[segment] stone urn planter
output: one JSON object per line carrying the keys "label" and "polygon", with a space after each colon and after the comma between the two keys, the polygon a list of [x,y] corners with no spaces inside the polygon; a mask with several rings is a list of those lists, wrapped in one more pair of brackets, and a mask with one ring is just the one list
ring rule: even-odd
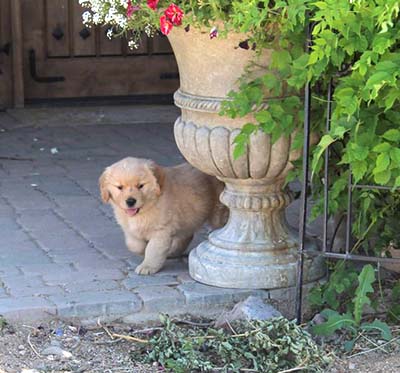
{"label": "stone urn planter", "polygon": [[[251,121],[253,117],[231,119],[218,114],[228,92],[237,87],[238,79],[243,73],[245,68],[256,56],[254,51],[242,49],[238,44],[245,39],[244,35],[230,33],[227,38],[216,38],[211,40],[208,33],[192,28],[187,32],[181,28],[174,28],[168,36],[176,57],[180,74],[180,87],[174,96],[175,103],[181,110],[181,116],[176,120],[174,129],[177,145],[188,162],[205,173],[215,176],[227,185],[220,199],[229,209],[230,215],[227,224],[222,228],[211,233],[208,238],[189,254],[189,273],[195,280],[210,285],[232,288],[270,289],[290,286],[295,284],[298,245],[296,235],[289,230],[284,217],[285,208],[292,200],[283,187],[285,176],[292,166],[291,161],[296,154],[290,152],[291,139],[283,137],[273,144],[269,135],[260,131],[252,137],[245,155],[236,160],[233,159],[233,141],[243,125]],[[305,260],[305,281],[312,281],[323,276],[324,270],[321,259],[317,256]],[[270,51],[265,51],[257,60],[257,65],[266,66],[269,62]],[[260,66],[258,73],[263,73]]]}

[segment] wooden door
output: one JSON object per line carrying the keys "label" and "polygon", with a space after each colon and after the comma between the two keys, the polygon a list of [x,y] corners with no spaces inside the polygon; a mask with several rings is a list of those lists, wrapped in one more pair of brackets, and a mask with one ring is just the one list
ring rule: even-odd
{"label": "wooden door", "polygon": [[11,42],[12,38],[11,27],[11,10],[9,0],[0,0],[0,110],[12,106],[12,94],[13,90],[12,85],[12,46]]}
{"label": "wooden door", "polygon": [[159,36],[153,39],[145,37],[140,48],[133,51],[129,50],[126,40],[120,38],[109,40],[106,35],[107,27],[86,28],[82,23],[82,14],[85,9],[81,8],[77,0],[21,0],[21,9],[23,29],[23,47],[25,100],[39,99],[81,97],[143,95],[154,94],[171,94],[178,88],[178,71],[174,57],[167,38]]}

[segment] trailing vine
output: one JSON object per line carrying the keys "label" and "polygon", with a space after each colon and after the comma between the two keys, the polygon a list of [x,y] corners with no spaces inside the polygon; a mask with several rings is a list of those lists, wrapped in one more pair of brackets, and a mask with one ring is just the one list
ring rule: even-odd
{"label": "trailing vine", "polygon": [[[383,251],[389,243],[396,246],[399,233],[396,227],[399,216],[400,194],[395,189],[400,186],[400,118],[399,105],[400,45],[399,0],[328,0],[322,1],[300,0],[260,1],[265,12],[266,34],[270,36],[270,40],[263,39],[263,46],[272,49],[270,70],[262,77],[249,83],[243,83],[239,91],[230,93],[231,101],[226,101],[222,113],[233,117],[246,115],[269,96],[273,96],[268,107],[255,113],[255,122],[245,126],[236,140],[235,156],[239,156],[243,153],[250,136],[254,131],[261,130],[272,135],[273,142],[282,135],[287,136],[303,126],[303,110],[302,91],[308,81],[312,87],[312,125],[314,130],[323,135],[326,117],[326,88],[331,79],[334,86],[332,116],[329,132],[324,134],[313,151],[312,170],[317,202],[313,210],[313,218],[321,213],[323,205],[321,195],[323,180],[319,175],[323,164],[322,154],[329,145],[332,149],[329,167],[330,185],[329,213],[334,213],[345,204],[349,171],[355,184],[371,184],[390,187],[392,190],[354,190],[355,218],[353,233],[362,243],[362,250]],[[307,25],[312,25],[312,44],[309,54],[304,49]],[[231,19],[233,25],[245,32],[250,30],[239,14]],[[292,148],[302,147],[302,131],[300,130]],[[289,176],[296,177],[296,170]],[[255,20],[253,24],[261,24]]]}

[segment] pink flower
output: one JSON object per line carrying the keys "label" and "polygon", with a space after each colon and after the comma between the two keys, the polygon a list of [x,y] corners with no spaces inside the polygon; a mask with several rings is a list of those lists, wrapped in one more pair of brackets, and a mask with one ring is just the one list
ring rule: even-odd
{"label": "pink flower", "polygon": [[154,10],[156,10],[159,0],[147,0],[147,3],[148,7]]}
{"label": "pink flower", "polygon": [[132,0],[129,0],[128,3],[128,5],[126,15],[129,19],[130,18],[134,12],[139,10],[140,8],[140,6],[136,5],[134,6],[131,1]]}
{"label": "pink flower", "polygon": [[215,27],[214,27],[210,30],[209,37],[210,35],[210,39],[216,38],[218,35],[218,29]]}
{"label": "pink flower", "polygon": [[182,19],[184,14],[182,10],[176,5],[172,3],[169,6],[165,11],[165,16],[171,21],[173,25],[178,26],[180,26],[182,23]]}
{"label": "pink flower", "polygon": [[173,25],[171,21],[167,19],[166,15],[162,15],[160,18],[160,29],[163,35],[168,35],[171,30],[173,27]]}

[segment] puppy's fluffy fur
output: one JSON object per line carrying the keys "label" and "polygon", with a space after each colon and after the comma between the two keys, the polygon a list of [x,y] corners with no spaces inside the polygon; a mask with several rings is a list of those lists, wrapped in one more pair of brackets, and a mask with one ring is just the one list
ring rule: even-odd
{"label": "puppy's fluffy fur", "polygon": [[167,168],[162,168],[152,161],[130,157],[122,160],[106,168],[99,181],[102,200],[112,204],[116,218],[124,233],[127,247],[133,252],[144,256],[144,260],[136,269],[137,274],[153,274],[161,269],[167,257],[176,256],[182,254],[190,242],[195,232],[207,221],[213,228],[220,227],[226,222],[227,210],[219,201],[219,195],[223,189],[223,184],[215,178],[207,175],[197,170],[186,163],[175,167]]}

